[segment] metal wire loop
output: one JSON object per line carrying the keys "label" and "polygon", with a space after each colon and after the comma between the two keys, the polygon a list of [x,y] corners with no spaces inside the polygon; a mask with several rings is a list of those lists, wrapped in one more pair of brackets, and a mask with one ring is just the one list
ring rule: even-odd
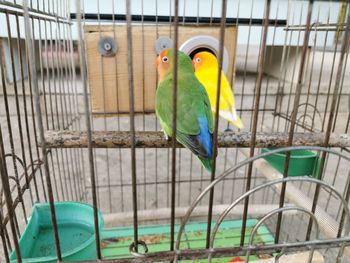
{"label": "metal wire loop", "polygon": [[25,170],[24,163],[21,158],[17,155],[12,153],[7,153],[6,155],[5,153],[5,158],[12,157],[14,157],[21,165],[24,170]]}
{"label": "metal wire loop", "polygon": [[285,252],[286,248],[285,250],[285,247],[283,247],[280,253],[277,254],[275,258],[275,263],[279,263],[279,259],[282,257]]}
{"label": "metal wire loop", "polygon": [[[302,149],[305,149],[318,151],[322,151],[330,153],[337,155],[345,160],[350,161],[350,157],[341,152],[338,152],[334,150],[327,148],[320,147],[302,146],[297,147],[293,146],[292,147],[278,148],[280,149],[273,150],[268,153],[262,153],[253,157],[247,159],[237,164],[224,172],[219,176],[209,185],[203,190],[193,202],[186,214],[183,218],[180,227],[179,231],[177,235],[176,245],[176,249],[179,249],[180,245],[181,237],[184,230],[184,227],[193,211],[196,206],[200,201],[209,191],[213,187],[219,182],[225,178],[232,174],[233,175],[236,170],[246,165],[250,162],[254,162],[254,161],[270,155],[274,153],[284,152]],[[310,181],[316,181],[320,184],[325,184],[322,182],[318,182],[317,180],[309,178],[305,178],[305,180]],[[293,181],[298,179],[288,178],[280,181]],[[270,182],[264,186],[271,185],[277,182]],[[240,199],[244,198],[243,194]]]}
{"label": "metal wire loop", "polygon": [[136,252],[136,249],[135,242],[132,242],[129,247],[129,250],[130,254],[136,257],[143,257],[146,255],[143,255],[148,252],[148,248],[146,243],[144,241],[140,240],[137,241],[137,246],[140,245],[142,246],[144,250],[144,254],[138,252]]}
{"label": "metal wire loop", "polygon": [[[246,261],[247,263],[250,255],[250,248],[256,247],[253,244],[254,238],[256,234],[259,227],[268,219],[273,216],[277,214],[278,215],[284,212],[289,211],[295,210],[309,215],[312,220],[314,221],[316,229],[316,236],[315,240],[319,240],[319,225],[316,216],[305,208],[294,206],[287,206],[273,210],[267,214],[261,219],[258,222],[254,227],[251,233],[250,232],[249,243],[249,248],[247,251],[246,257]],[[276,261],[274,262],[278,262],[278,260],[284,253],[284,249],[286,248],[283,248],[280,253],[276,256]],[[311,255],[313,255],[314,249],[311,245],[309,247],[311,251]]]}
{"label": "metal wire loop", "polygon": [[[214,245],[215,236],[218,230],[220,225],[229,212],[234,207],[241,201],[245,199],[245,198],[253,193],[258,191],[261,189],[277,184],[289,182],[293,182],[302,181],[311,183],[317,185],[319,185],[325,188],[329,188],[329,190],[333,191],[341,201],[343,205],[346,212],[346,217],[349,217],[349,210],[347,206],[347,202],[346,201],[338,191],[334,188],[328,185],[322,181],[312,178],[306,177],[298,177],[300,178],[292,177],[288,177],[281,179],[277,179],[264,184],[254,188],[251,190],[247,192],[239,198],[233,203],[221,214],[214,227],[211,239],[211,243],[210,244],[212,248]],[[347,223],[345,227],[345,231],[344,236],[348,235],[349,229],[349,223]],[[309,218],[313,219],[313,217]],[[309,213],[310,215],[310,212],[306,212]]]}

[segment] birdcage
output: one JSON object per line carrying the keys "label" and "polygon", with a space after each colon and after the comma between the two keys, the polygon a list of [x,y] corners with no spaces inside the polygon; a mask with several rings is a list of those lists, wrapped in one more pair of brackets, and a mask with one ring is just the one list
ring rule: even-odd
{"label": "birdcage", "polygon": [[[1,176],[0,193],[0,262],[238,262],[350,262],[349,235],[350,137],[349,133],[350,113],[349,35],[350,17],[348,1],[240,0],[147,0],[69,1],[65,0],[9,1],[0,1],[0,172]],[[175,137],[165,138],[155,111],[155,95],[159,78],[154,60],[165,47],[180,50],[192,58],[201,51],[211,52],[218,60],[218,72],[224,72],[234,92],[237,112],[246,127],[238,129],[215,114],[214,119],[212,172],[208,173],[189,150],[177,143]],[[174,66],[173,102],[177,100],[178,71]],[[173,113],[182,105],[173,103]],[[174,127],[179,116],[172,116]]]}

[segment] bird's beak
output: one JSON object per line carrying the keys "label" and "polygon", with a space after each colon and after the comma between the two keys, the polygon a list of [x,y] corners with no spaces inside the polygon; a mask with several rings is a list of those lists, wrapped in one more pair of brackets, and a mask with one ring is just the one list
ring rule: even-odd
{"label": "bird's beak", "polygon": [[158,66],[160,62],[160,56],[158,56],[156,60],[156,65],[158,68]]}
{"label": "bird's beak", "polygon": [[192,60],[193,69],[195,70],[195,59]]}

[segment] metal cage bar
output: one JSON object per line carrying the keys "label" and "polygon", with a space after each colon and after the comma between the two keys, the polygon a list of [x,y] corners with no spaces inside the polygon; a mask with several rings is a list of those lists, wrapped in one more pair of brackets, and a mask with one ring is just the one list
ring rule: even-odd
{"label": "metal cage bar", "polygon": [[[61,201],[75,201],[93,204],[92,216],[97,259],[102,262],[140,262],[206,259],[210,262],[216,257],[244,256],[277,253],[276,260],[284,253],[329,248],[321,254],[340,262],[342,257],[350,257],[348,232],[349,222],[347,205],[350,197],[349,164],[349,71],[349,3],[336,1],[201,1],[132,1],[110,0],[108,10],[105,1],[76,1],[76,7],[69,1],[14,1],[0,2],[0,23],[4,21],[4,30],[0,30],[0,137],[0,240],[4,253],[0,252],[0,261],[9,262],[16,256],[19,262],[26,260],[19,243],[36,202],[50,203],[55,249],[59,261],[63,260],[64,252],[58,237],[59,226],[54,204]],[[178,68],[173,69],[173,92],[172,141],[165,140],[154,111],[149,105],[159,79],[148,57],[156,56],[152,41],[166,35],[173,40],[172,49],[177,50],[184,41],[184,33],[190,27],[192,36],[206,28],[217,40],[218,79],[215,92],[217,97],[213,142],[213,171],[209,177],[192,154],[176,141],[178,99],[177,94]],[[221,73],[227,51],[232,66],[226,76],[235,96],[237,114],[244,120],[245,128],[240,130],[220,119]],[[114,248],[115,256],[106,257],[105,231],[110,231],[109,226],[130,226],[132,236],[126,254],[119,256],[119,248]],[[289,177],[293,154],[298,151],[312,152],[315,157],[311,176],[320,175],[318,179]],[[226,220],[241,220],[240,244],[220,248],[216,243],[220,223]],[[143,228],[150,223],[166,226],[169,248],[158,252],[147,251],[153,243],[143,235]],[[202,248],[180,249],[186,240],[187,247],[192,241],[185,228],[189,220],[206,224]],[[109,36],[118,46],[115,57],[105,57],[98,52],[92,38],[99,39]],[[252,243],[256,230],[262,223],[268,230],[276,242],[257,247]],[[283,170],[276,171],[267,159],[274,155],[284,155]],[[95,92],[94,82],[97,78],[101,95],[101,110],[94,112]],[[250,237],[250,245],[246,243],[247,223],[251,216],[258,221]],[[99,210],[103,214],[107,227],[99,229]],[[298,202],[288,189],[303,196],[305,205]],[[268,153],[257,154],[259,148],[276,148]],[[284,227],[289,224],[298,230],[289,234]],[[115,109],[109,110],[109,99],[117,102]],[[320,237],[315,238],[315,224],[320,226]],[[326,221],[312,222],[321,215]],[[304,213],[283,213],[295,209]],[[127,101],[128,110],[120,104]],[[175,66],[178,59],[174,51]]]}

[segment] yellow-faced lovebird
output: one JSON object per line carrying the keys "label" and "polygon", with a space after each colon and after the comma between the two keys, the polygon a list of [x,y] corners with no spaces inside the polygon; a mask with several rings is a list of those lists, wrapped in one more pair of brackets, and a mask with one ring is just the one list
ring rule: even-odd
{"label": "yellow-faced lovebird", "polygon": [[[178,50],[178,64],[177,95],[176,139],[183,145],[194,153],[209,172],[212,168],[212,135],[214,127],[210,103],[208,96],[205,89],[197,79],[195,75],[190,57]],[[173,58],[173,49],[164,49],[157,58],[157,64],[159,79],[156,95],[156,114],[164,131],[168,136],[172,137],[173,103],[173,69],[174,65]]]}
{"label": "yellow-faced lovebird", "polygon": [[[218,62],[215,56],[209,52],[204,51],[196,54],[193,59],[193,63],[195,70],[195,74],[198,79],[204,86],[208,94],[212,108],[213,114],[215,114],[216,101],[217,93],[218,71]],[[220,116],[230,122],[235,126],[240,129],[244,128],[244,126],[236,111],[235,106],[234,96],[228,81],[224,73],[221,71],[221,86],[220,91],[219,114]]]}

